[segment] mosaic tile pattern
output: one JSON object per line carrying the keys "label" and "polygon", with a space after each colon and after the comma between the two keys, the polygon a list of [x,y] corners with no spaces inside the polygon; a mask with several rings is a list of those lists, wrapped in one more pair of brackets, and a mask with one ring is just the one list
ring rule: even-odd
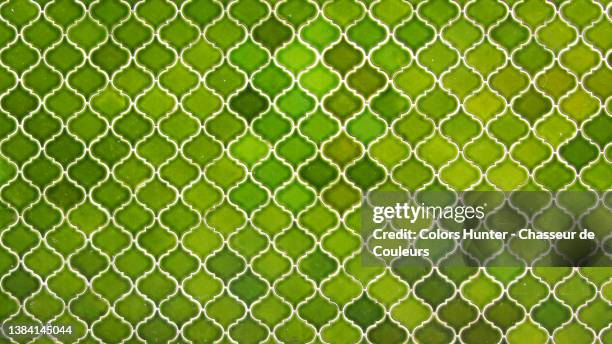
{"label": "mosaic tile pattern", "polygon": [[221,342],[432,343],[546,343],[612,343],[612,271],[608,268],[388,269],[364,268],[359,260],[358,208],[362,192],[375,189],[417,190],[443,188],[453,190],[584,189],[605,191],[611,189],[611,68],[612,25],[609,1],[385,0],[233,0],[141,1],[7,0],[0,4],[0,320],[5,324],[55,323],[73,325],[73,334],[58,338],[63,342]]}

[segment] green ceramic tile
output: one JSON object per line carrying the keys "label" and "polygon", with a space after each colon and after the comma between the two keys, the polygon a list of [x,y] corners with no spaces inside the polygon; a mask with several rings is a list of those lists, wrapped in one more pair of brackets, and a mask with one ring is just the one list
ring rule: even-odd
{"label": "green ceramic tile", "polygon": [[[39,337],[39,341],[79,342],[394,343],[481,343],[610,342],[611,269],[605,268],[482,269],[410,268],[398,264],[386,269],[361,265],[358,209],[364,193],[375,190],[610,190],[612,184],[610,159],[612,74],[609,59],[612,33],[609,3],[591,0],[548,1],[542,0],[407,0],[229,0],[142,1],[8,0],[0,4],[0,308],[0,321],[6,331],[8,325],[51,324],[71,326],[72,334]],[[11,338],[11,342],[31,342],[35,334]],[[538,226],[554,215],[555,208],[537,218]]]}

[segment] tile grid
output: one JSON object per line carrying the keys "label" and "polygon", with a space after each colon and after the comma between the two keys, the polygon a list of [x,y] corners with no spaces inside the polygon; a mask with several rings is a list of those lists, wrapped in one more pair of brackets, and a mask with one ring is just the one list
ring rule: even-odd
{"label": "tile grid", "polygon": [[[608,308],[609,271],[522,271],[503,283],[503,276],[483,269],[467,274],[462,281],[434,268],[413,279],[397,271],[370,271],[359,267],[355,219],[360,197],[358,191],[392,185],[409,191],[440,185],[453,189],[472,188],[486,183],[511,190],[525,183],[527,169],[535,184],[550,189],[549,176],[532,172],[548,166],[557,175],[578,168],[588,188],[607,189],[609,134],[578,134],[576,141],[592,158],[576,168],[567,163],[560,149],[574,137],[575,121],[585,133],[587,124],[609,125],[609,66],[601,49],[581,34],[602,24],[609,31],[609,17],[602,4],[580,1],[565,2],[551,17],[528,29],[532,36],[558,19],[574,30],[574,24],[560,15],[566,6],[595,6],[600,14],[580,30],[578,38],[556,52],[544,47],[576,83],[555,99],[551,90],[538,87],[537,80],[552,69],[551,61],[534,73],[514,62],[516,54],[533,43],[524,40],[508,52],[487,34],[460,51],[441,33],[462,19],[480,28],[465,9],[478,5],[502,5],[506,14],[490,23],[489,33],[506,20],[525,21],[514,13],[527,4],[551,8],[555,4],[529,0],[513,4],[479,1],[458,4],[433,0],[416,4],[385,0],[366,5],[346,0],[325,3],[286,1],[273,5],[244,0],[231,2],[193,1],[179,5],[161,1],[138,2],[97,1],[87,5],[66,1],[49,2],[43,6],[27,1],[8,1],[1,6],[4,31],[20,32],[1,49],[4,85],[1,97],[5,138],[0,142],[4,173],[0,195],[4,208],[2,225],[3,271],[0,287],[9,305],[1,317],[15,323],[33,317],[41,320],[74,323],[80,336],[104,342],[170,340],[295,341],[404,341],[408,337],[423,342],[454,338],[469,343],[488,336],[495,341],[545,337],[548,329],[552,338],[596,338],[604,343],[610,327],[579,316],[582,309]],[[490,84],[509,62],[530,81],[509,97]],[[512,296],[511,289],[529,279],[535,285],[551,285],[554,291],[529,308]],[[578,46],[599,56],[579,79],[558,57]],[[480,85],[458,96],[442,80],[462,65],[479,79]],[[333,26],[342,34],[321,49],[301,35],[316,22]],[[484,73],[462,57],[488,43],[487,58],[501,53],[505,62]],[[42,48],[29,40],[26,31],[44,19],[63,36]],[[491,126],[503,118],[529,126],[530,137],[524,131],[510,147]],[[525,98],[530,107],[551,99],[543,117],[526,119],[502,112]],[[424,31],[435,31],[437,39],[413,49],[398,31],[410,23]],[[555,144],[536,138],[537,126],[551,121],[572,132]],[[548,147],[548,157],[532,163],[510,153],[523,143]],[[443,128],[456,118],[476,126],[479,133],[462,142]],[[521,321],[504,330],[489,309],[521,307]],[[390,25],[375,15],[384,2],[411,11]],[[247,65],[258,57],[255,47],[237,64],[231,55],[250,42],[265,52],[264,62],[253,69]],[[588,290],[578,306],[557,295],[557,290],[575,284]],[[280,9],[290,3],[302,6],[293,15],[317,9],[295,28]],[[530,309],[555,310],[566,315],[570,307],[572,316],[549,326]],[[443,315],[452,305],[477,316],[454,329],[452,323],[461,317]],[[399,68],[373,54],[384,46],[404,57]],[[365,49],[354,41],[375,32],[378,24],[386,37]],[[44,79],[32,77],[39,66],[50,80],[53,73],[61,82],[45,89]],[[181,44],[180,25],[199,28],[191,41]],[[455,14],[436,25],[424,13],[444,13],[455,7]],[[6,13],[20,13],[32,5],[37,13],[21,23]],[[374,23],[359,36],[348,33],[367,17]],[[45,56],[27,67],[27,53],[15,53],[16,47]],[[454,102],[453,110],[439,109],[425,101],[431,94],[436,103]],[[434,60],[449,55],[460,55],[456,63],[437,66]],[[283,83],[281,75],[290,80],[272,97],[261,90]],[[487,150],[503,150],[493,161],[477,161]],[[265,70],[278,78],[266,84],[255,79]],[[425,291],[453,288],[442,300]],[[597,73],[604,83],[590,89],[587,82]],[[80,63],[69,63],[71,50],[85,57]],[[340,64],[355,55],[366,56],[348,67]],[[254,22],[247,18],[263,6],[265,14]],[[138,43],[138,32],[145,30],[155,34]],[[412,82],[430,80],[423,89],[411,89]],[[279,181],[263,178],[284,171],[287,175]],[[479,299],[474,290],[496,294],[488,299]],[[338,47],[343,48],[340,58],[325,58]],[[264,22],[274,26],[274,35],[265,36]],[[577,181],[575,171],[572,178],[560,181],[563,188]],[[485,108],[501,98],[502,110]],[[260,41],[278,45],[273,55]],[[86,90],[96,77],[104,79],[92,90]],[[290,31],[283,42],[274,41],[283,31]],[[526,49],[536,61],[543,52]],[[179,34],[162,33],[173,24]],[[335,86],[323,85],[325,78],[336,80]],[[74,8],[81,8],[82,14],[69,17]],[[164,49],[172,56],[164,66]],[[212,54],[218,60],[202,66]],[[483,150],[470,154],[467,145]],[[57,175],[43,179],[54,167]],[[305,77],[315,70],[315,82]],[[37,104],[26,110],[30,98]],[[566,101],[566,111],[556,105]],[[267,112],[272,103],[277,114]],[[220,8],[217,16],[204,18]],[[421,173],[423,180],[409,179]]]}

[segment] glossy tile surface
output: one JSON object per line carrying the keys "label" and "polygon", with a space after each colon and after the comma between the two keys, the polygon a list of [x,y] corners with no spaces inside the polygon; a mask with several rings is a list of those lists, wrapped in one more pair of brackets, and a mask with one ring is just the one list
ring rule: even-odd
{"label": "glossy tile surface", "polygon": [[73,325],[73,334],[58,338],[64,342],[265,342],[480,343],[611,342],[612,271],[608,268],[425,269],[415,270],[365,268],[360,264],[359,207],[363,192],[371,190],[573,189],[604,190],[611,189],[611,7],[607,1],[383,0],[370,1],[242,0],[135,1],[9,0],[0,4],[0,320],[6,324],[54,323]]}

